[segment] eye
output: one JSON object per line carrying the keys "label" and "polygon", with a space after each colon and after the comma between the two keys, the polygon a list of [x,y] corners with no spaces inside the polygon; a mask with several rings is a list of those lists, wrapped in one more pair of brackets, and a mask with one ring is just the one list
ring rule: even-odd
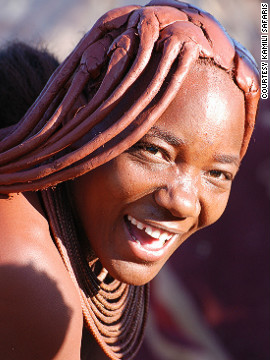
{"label": "eye", "polygon": [[147,143],[141,143],[139,142],[132,146],[133,147],[129,150],[137,150],[143,154],[147,156],[150,156],[159,159],[163,159],[167,160],[168,159],[168,155],[166,151],[163,149],[153,144]]}
{"label": "eye", "polygon": [[216,179],[219,180],[227,181],[231,181],[233,178],[232,174],[229,173],[221,170],[213,169],[215,170],[210,170],[208,173],[211,177]]}
{"label": "eye", "polygon": [[145,145],[144,144],[143,149],[151,154],[156,156],[157,157],[163,158],[164,157],[160,149],[157,147],[153,145]]}

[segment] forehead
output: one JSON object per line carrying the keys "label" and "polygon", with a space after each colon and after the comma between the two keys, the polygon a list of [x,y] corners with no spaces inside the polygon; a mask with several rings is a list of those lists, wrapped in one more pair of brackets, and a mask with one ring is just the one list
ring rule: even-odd
{"label": "forehead", "polygon": [[[184,80],[182,85],[175,99],[172,103],[173,106],[181,103],[182,108],[186,104],[192,109],[192,104],[195,110],[198,105],[202,105],[201,110],[207,111],[208,107],[211,103],[211,100],[214,99],[218,101],[216,105],[222,106],[227,108],[227,110],[244,110],[244,95],[242,92],[234,82],[231,76],[222,69],[210,64],[198,64],[197,62]],[[223,110],[221,107],[219,110]]]}
{"label": "forehead", "polygon": [[224,141],[227,145],[232,146],[240,150],[242,143],[244,132],[245,113],[244,102],[244,95],[231,78],[225,71],[216,67],[202,64],[204,65],[196,65],[192,71],[188,75],[175,98],[163,114],[156,123],[156,126],[168,130],[178,136],[189,138],[193,141],[219,142]]}
{"label": "forehead", "polygon": [[196,65],[185,79],[175,98],[166,110],[162,118],[167,120],[179,114],[189,115],[187,118],[191,121],[192,119],[201,120],[200,127],[206,126],[207,119],[214,116],[216,127],[228,126],[227,118],[232,117],[234,121],[244,128],[245,109],[244,104],[244,95],[231,78],[225,71],[214,66],[206,65]]}

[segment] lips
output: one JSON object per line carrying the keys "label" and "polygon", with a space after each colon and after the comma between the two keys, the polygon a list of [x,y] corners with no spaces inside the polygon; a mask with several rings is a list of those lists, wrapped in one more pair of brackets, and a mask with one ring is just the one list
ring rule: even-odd
{"label": "lips", "polygon": [[136,256],[144,260],[152,261],[164,256],[165,250],[168,244],[175,234],[156,227],[151,226],[140,221],[139,221],[130,215],[125,216],[125,222],[127,226],[128,231],[132,240],[130,245],[132,249]]}

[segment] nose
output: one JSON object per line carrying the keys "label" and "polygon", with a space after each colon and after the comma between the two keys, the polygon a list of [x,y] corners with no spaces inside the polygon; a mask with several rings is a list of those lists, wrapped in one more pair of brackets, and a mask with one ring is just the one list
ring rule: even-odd
{"label": "nose", "polygon": [[196,218],[199,216],[201,209],[198,193],[198,188],[191,179],[187,180],[185,181],[176,181],[169,183],[162,187],[157,190],[154,195],[156,203],[160,206],[170,211],[173,216],[183,219],[191,217]]}

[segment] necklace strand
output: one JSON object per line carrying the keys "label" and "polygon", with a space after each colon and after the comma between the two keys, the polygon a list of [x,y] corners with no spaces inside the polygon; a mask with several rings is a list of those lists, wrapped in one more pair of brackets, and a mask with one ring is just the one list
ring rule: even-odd
{"label": "necklace strand", "polygon": [[63,261],[79,294],[85,323],[86,326],[90,331],[107,356],[113,360],[121,359],[130,360],[134,358],[138,351],[141,344],[147,317],[149,298],[149,285],[139,286],[129,285],[113,279],[108,283],[104,282],[107,278],[105,269],[101,267],[99,273],[95,274],[94,270],[99,261],[97,258],[87,261],[87,257],[83,252],[77,234],[75,222],[70,207],[67,203],[68,199],[64,186],[60,185],[55,189],[50,189],[41,192],[44,205],[48,218],[53,238]]}

